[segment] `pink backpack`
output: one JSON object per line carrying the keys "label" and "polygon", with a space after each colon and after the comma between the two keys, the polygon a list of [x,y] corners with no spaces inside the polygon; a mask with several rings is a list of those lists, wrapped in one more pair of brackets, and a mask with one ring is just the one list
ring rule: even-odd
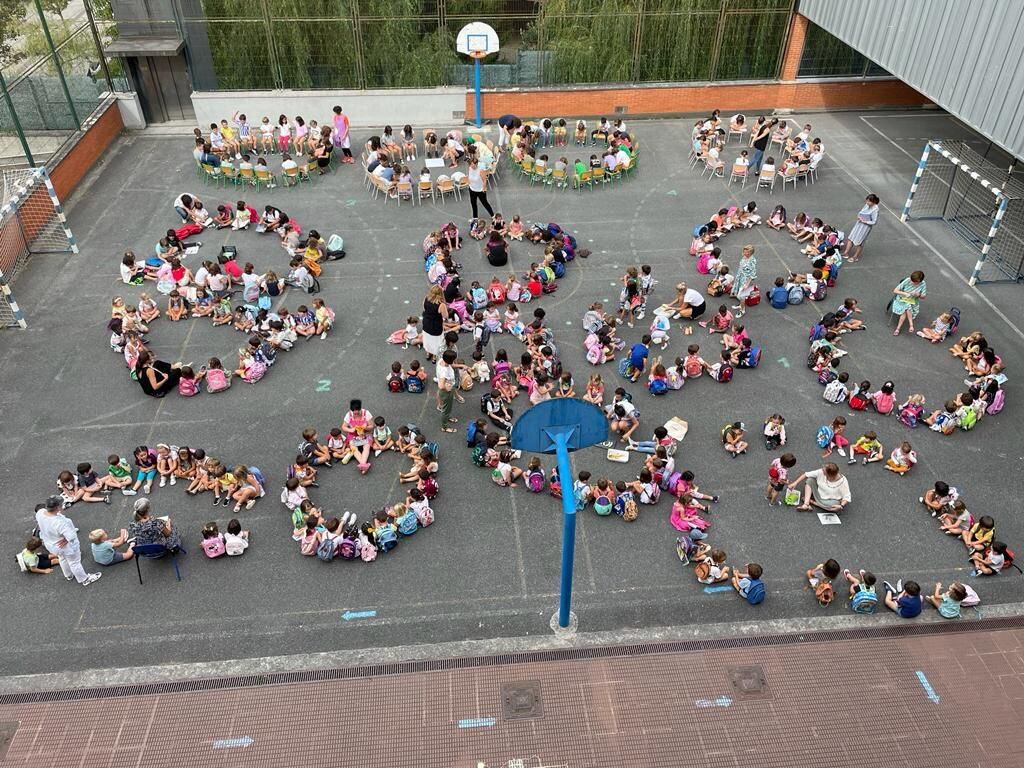
{"label": "pink backpack", "polygon": [[318,535],[316,529],[312,533],[308,532],[303,533],[302,537],[300,540],[300,554],[307,556],[315,556],[318,545]]}
{"label": "pink backpack", "polygon": [[700,274],[710,274],[711,271],[709,266],[709,262],[712,257],[712,253],[709,251],[703,251],[698,258],[697,263],[697,269]]}
{"label": "pink backpack", "polygon": [[230,386],[226,374],[222,369],[214,368],[208,370],[205,377],[207,385],[207,392],[214,393],[222,391],[226,389]]}
{"label": "pink backpack", "polygon": [[178,390],[180,396],[187,397],[191,397],[199,393],[199,389],[195,379],[180,378],[178,384]]}
{"label": "pink backpack", "polygon": [[879,414],[888,415],[892,412],[895,404],[895,398],[890,394],[879,391],[874,397],[873,402],[875,409]]}
{"label": "pink backpack", "polygon": [[998,413],[1003,409],[1005,396],[1004,394],[1004,390],[998,389],[994,395],[992,401],[986,409],[986,413],[990,415],[994,415]]}
{"label": "pink backpack", "polygon": [[360,557],[365,562],[371,562],[375,560],[377,555],[377,548],[373,542],[364,534],[360,534]]}
{"label": "pink backpack", "polygon": [[432,509],[428,506],[424,506],[415,510],[415,513],[420,525],[424,527],[428,526],[434,522],[434,514]]}
{"label": "pink backpack", "polygon": [[204,552],[208,558],[215,558],[225,554],[226,550],[223,536],[219,535],[208,538],[205,538],[202,543],[202,547]]}

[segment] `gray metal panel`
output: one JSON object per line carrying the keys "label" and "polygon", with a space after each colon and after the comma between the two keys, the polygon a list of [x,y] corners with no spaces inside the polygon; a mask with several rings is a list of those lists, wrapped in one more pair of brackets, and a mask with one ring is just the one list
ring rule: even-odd
{"label": "gray metal panel", "polygon": [[1024,4],[1017,0],[813,0],[799,0],[798,12],[904,81],[1014,155],[1024,159]]}

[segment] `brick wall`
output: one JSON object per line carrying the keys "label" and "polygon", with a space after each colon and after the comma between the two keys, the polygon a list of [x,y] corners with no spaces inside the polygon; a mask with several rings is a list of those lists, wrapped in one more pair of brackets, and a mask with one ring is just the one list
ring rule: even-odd
{"label": "brick wall", "polygon": [[793,15],[783,59],[780,79],[784,81],[792,80],[796,78],[803,50],[807,30],[810,22],[807,18],[797,13]]}
{"label": "brick wall", "polygon": [[84,175],[90,170],[124,128],[118,104],[114,100],[99,117],[85,132],[78,141],[55,165],[49,168],[52,181],[59,198],[65,203]]}
{"label": "brick wall", "polygon": [[[769,112],[776,109],[792,109],[798,111],[818,111],[836,108],[853,109],[876,107],[918,106],[931,103],[927,98],[899,80],[800,82],[799,81],[750,84],[733,84],[600,88],[549,89],[483,92],[482,111],[484,119],[495,119],[505,114],[514,114],[524,118],[563,116],[614,116],[615,107],[626,106],[625,116],[705,114],[718,107],[726,114],[736,112]],[[475,118],[474,95],[470,90],[465,99],[467,121]]]}

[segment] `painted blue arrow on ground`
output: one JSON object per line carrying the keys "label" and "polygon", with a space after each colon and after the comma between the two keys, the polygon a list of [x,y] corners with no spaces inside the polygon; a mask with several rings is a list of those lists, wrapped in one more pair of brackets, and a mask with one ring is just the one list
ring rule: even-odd
{"label": "painted blue arrow on ground", "polygon": [[488,717],[486,718],[481,718],[465,719],[458,721],[458,728],[473,728],[490,727],[496,725],[496,719],[492,717]]}
{"label": "painted blue arrow on ground", "polygon": [[721,585],[719,586],[706,586],[703,591],[709,594],[721,592],[726,592],[734,590],[731,586],[727,585]]}
{"label": "painted blue arrow on ground", "polygon": [[920,671],[916,671],[916,675],[921,685],[924,689],[928,699],[937,704],[940,702],[940,696],[937,694],[928,680],[924,672]]}
{"label": "painted blue arrow on ground", "polygon": [[375,617],[378,613],[374,610],[366,610],[362,611],[347,611],[341,615],[346,622],[354,619],[369,618]]}
{"label": "painted blue arrow on ground", "polygon": [[214,740],[212,747],[214,749],[246,748],[254,743],[254,739],[250,737],[246,736],[244,737]]}
{"label": "painted blue arrow on ground", "polygon": [[721,696],[712,700],[704,699],[695,701],[695,705],[702,708],[713,707],[720,707],[724,708],[730,706],[732,702],[731,698],[725,696]]}

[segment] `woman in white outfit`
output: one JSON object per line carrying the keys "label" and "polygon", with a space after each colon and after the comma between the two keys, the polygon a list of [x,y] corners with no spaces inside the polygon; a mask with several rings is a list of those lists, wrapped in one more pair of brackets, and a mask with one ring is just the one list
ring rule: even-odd
{"label": "woman in white outfit", "polygon": [[36,521],[39,532],[39,536],[47,550],[56,555],[64,576],[68,580],[75,578],[79,584],[88,585],[98,580],[102,574],[98,573],[87,574],[81,563],[81,550],[77,527],[69,518],[62,514],[62,503],[60,497],[52,496],[36,512]]}

